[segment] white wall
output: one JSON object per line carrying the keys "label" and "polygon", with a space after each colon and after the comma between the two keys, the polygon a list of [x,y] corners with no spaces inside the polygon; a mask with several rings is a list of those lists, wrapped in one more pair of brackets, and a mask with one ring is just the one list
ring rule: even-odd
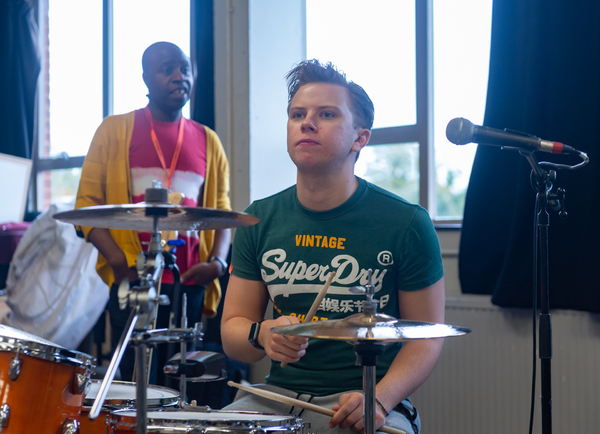
{"label": "white wall", "polygon": [[215,46],[215,99],[216,103],[215,128],[223,142],[231,165],[231,193],[233,209],[241,212],[251,201],[271,195],[295,183],[295,169],[286,152],[287,89],[284,77],[293,65],[305,57],[305,0],[215,0],[214,4]]}
{"label": "white wall", "polygon": [[251,0],[249,8],[250,72],[250,196],[252,201],[270,195],[296,183],[295,167],[288,156],[286,144],[287,104],[287,88],[284,76],[294,64],[304,59],[306,55],[306,45],[305,4],[304,0]]}

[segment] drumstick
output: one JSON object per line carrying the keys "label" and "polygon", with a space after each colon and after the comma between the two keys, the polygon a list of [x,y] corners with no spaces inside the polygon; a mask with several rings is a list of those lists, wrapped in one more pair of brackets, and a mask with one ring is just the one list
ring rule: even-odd
{"label": "drumstick", "polygon": [[[332,281],[332,280],[336,273],[333,270],[329,275],[329,276],[325,284],[322,288],[318,294],[305,318],[302,322],[310,322],[314,316],[320,305]],[[284,368],[287,366],[287,362],[282,362],[280,367]]]}
{"label": "drumstick", "polygon": [[[239,384],[229,380],[227,383],[230,387],[235,387],[253,394],[272,400],[286,404],[299,407],[311,411],[329,416],[333,416],[336,412],[333,410],[310,403],[306,402],[269,391]],[[376,430],[392,434],[406,434],[405,431],[386,426],[382,426]]]}

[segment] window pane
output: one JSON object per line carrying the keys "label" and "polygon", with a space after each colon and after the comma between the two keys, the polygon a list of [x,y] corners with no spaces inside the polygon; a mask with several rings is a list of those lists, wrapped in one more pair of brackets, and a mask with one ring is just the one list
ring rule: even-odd
{"label": "window pane", "polygon": [[376,145],[363,148],[356,163],[355,170],[356,175],[362,178],[396,194],[413,203],[419,203],[419,143],[404,143],[402,144]]}
{"label": "window pane", "polygon": [[37,199],[38,209],[42,210],[48,208],[51,204],[68,203],[74,204],[76,194],[81,174],[81,168],[73,168],[71,169],[65,169],[39,172],[37,176],[38,186],[44,186],[38,189],[38,193],[39,197]]}
{"label": "window pane", "polygon": [[361,0],[306,0],[307,40],[307,57],[331,62],[346,73],[348,78],[362,86],[372,99],[375,107],[374,128],[416,124],[415,17],[415,0],[380,0],[368,2]]}
{"label": "window pane", "polygon": [[48,82],[49,96],[48,140],[40,146],[40,158],[54,157],[64,152],[71,156],[80,156],[86,154],[93,135],[102,118],[102,0],[50,0],[48,8],[49,19],[48,26],[49,48],[48,46],[49,78]]}
{"label": "window pane", "polygon": [[448,122],[455,117],[464,117],[476,124],[481,124],[483,120],[487,88],[491,27],[491,16],[492,0],[434,0],[433,18],[434,26],[434,136],[437,176],[437,219],[462,219],[465,194],[477,145],[456,146],[447,140],[445,133]]}
{"label": "window pane", "polygon": [[[153,43],[160,41],[167,41],[176,44],[189,56],[190,52],[190,0],[171,0],[167,3],[163,0],[128,0],[128,1],[114,1],[114,114],[124,113],[147,106],[147,89],[142,78],[142,68],[141,61],[144,50]],[[189,101],[184,108],[184,116],[189,117]]]}

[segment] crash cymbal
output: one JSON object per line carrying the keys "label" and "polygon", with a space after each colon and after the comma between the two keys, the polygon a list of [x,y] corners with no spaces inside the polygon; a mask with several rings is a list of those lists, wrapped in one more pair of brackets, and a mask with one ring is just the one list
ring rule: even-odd
{"label": "crash cymbal", "polygon": [[120,229],[153,232],[153,215],[159,215],[159,230],[167,231],[206,230],[224,229],[254,225],[260,220],[256,217],[245,213],[198,207],[188,207],[164,203],[152,204],[143,202],[135,204],[109,205],[87,207],[55,214],[53,217],[58,220],[77,225],[97,228]]}
{"label": "crash cymbal", "polygon": [[469,333],[470,329],[450,325],[402,320],[398,320],[385,314],[367,315],[358,314],[339,320],[320,321],[274,327],[271,331],[280,334],[300,336],[321,339],[341,340],[351,342],[367,341],[396,342],[410,340],[439,338],[463,335]]}

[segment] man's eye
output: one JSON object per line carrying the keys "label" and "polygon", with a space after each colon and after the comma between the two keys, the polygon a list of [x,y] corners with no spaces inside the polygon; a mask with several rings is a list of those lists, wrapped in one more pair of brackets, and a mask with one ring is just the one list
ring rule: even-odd
{"label": "man's eye", "polygon": [[334,114],[330,112],[323,112],[322,115],[322,117],[329,118],[334,117]]}
{"label": "man's eye", "polygon": [[166,68],[165,67],[164,72],[166,75],[170,75],[173,71],[173,69],[171,68]]}
{"label": "man's eye", "polygon": [[291,115],[291,118],[296,119],[301,118],[303,116],[302,113],[296,112]]}

